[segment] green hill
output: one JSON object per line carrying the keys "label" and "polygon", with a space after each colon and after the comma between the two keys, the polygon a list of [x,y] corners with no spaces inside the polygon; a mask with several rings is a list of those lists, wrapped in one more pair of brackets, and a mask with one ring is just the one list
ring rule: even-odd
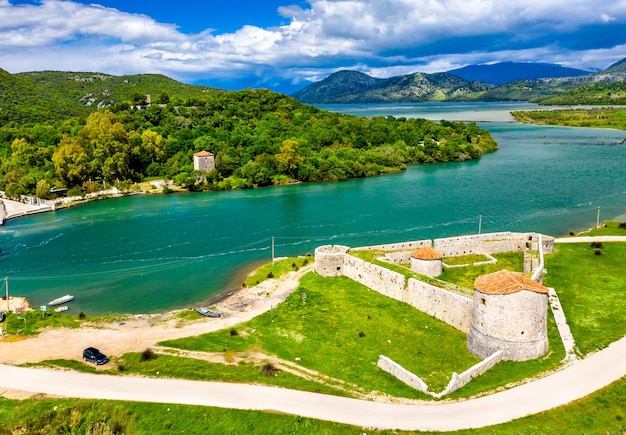
{"label": "green hill", "polygon": [[216,91],[215,89],[204,86],[187,85],[161,75],[149,74],[122,76],[114,76],[101,73],[48,71],[20,73],[13,75],[0,69],[0,125],[10,121],[21,123],[41,122],[48,120],[59,120],[75,116],[87,115],[99,109],[120,104],[142,104],[149,93],[153,102],[166,102],[170,100],[186,100],[199,97],[207,92]]}
{"label": "green hill", "polygon": [[393,77],[386,79],[377,79],[356,71],[340,71],[319,82],[312,84],[293,94],[294,98],[307,103],[325,103],[329,104],[358,103],[382,103],[405,102],[440,101],[463,98],[484,92],[495,86],[484,83],[468,81],[448,73],[427,74],[419,73]]}

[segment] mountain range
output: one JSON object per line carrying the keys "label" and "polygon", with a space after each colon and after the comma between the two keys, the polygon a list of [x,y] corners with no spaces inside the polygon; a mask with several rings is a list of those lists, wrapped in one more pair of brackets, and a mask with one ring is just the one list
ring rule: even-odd
{"label": "mountain range", "polygon": [[570,90],[587,84],[621,82],[626,80],[626,58],[599,72],[591,72],[541,63],[521,63],[507,62],[490,65],[477,65],[435,74],[416,73],[383,79],[370,77],[366,74],[354,71],[340,71],[293,94],[294,98],[306,103],[321,104],[377,103],[440,101],[500,101],[513,100],[536,101],[566,93]]}

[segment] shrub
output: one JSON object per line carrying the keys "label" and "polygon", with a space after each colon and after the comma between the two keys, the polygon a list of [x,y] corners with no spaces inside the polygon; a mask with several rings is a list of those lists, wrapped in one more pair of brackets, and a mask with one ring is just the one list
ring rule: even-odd
{"label": "shrub", "polygon": [[238,331],[234,328],[232,329],[231,329],[229,333],[230,337],[235,337],[239,335]]}
{"label": "shrub", "polygon": [[596,249],[594,253],[596,256],[600,256],[602,255],[602,251],[600,249]]}
{"label": "shrub", "polygon": [[157,358],[156,354],[151,348],[147,348],[141,353],[140,362],[143,362],[153,360]]}
{"label": "shrub", "polygon": [[263,365],[260,372],[263,376],[272,377],[274,377],[278,375],[279,369],[273,365],[274,364],[268,362]]}
{"label": "shrub", "polygon": [[87,317],[87,315],[82,311],[81,311],[78,316],[80,318],[78,319],[83,319]]}
{"label": "shrub", "polygon": [[603,247],[603,243],[601,242],[591,242],[591,248],[600,249],[604,248]]}
{"label": "shrub", "polygon": [[267,274],[267,278],[270,279],[274,278],[274,275],[272,271],[271,271]]}
{"label": "shrub", "polygon": [[626,222],[621,222],[620,224],[619,222],[618,228],[621,229],[626,229]]}
{"label": "shrub", "polygon": [[359,337],[363,338],[363,337],[367,336],[366,335],[364,331],[360,331],[359,333]]}

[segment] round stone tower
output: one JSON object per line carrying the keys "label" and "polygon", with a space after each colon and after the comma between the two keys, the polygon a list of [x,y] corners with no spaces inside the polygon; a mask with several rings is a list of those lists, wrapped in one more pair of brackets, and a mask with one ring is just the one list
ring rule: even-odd
{"label": "round stone tower", "polygon": [[320,276],[331,277],[342,276],[343,274],[344,257],[350,248],[345,246],[337,245],[324,245],[315,249],[315,270]]}
{"label": "round stone tower", "polygon": [[443,254],[431,247],[423,246],[411,252],[410,261],[410,269],[416,272],[429,277],[436,277],[442,274],[443,269],[442,262]]}
{"label": "round stone tower", "polygon": [[475,355],[483,359],[499,350],[503,351],[505,360],[523,361],[537,358],[548,350],[547,321],[548,289],[542,285],[518,273],[502,270],[495,273],[481,276],[476,279],[473,303],[473,318],[467,344],[469,350]]}

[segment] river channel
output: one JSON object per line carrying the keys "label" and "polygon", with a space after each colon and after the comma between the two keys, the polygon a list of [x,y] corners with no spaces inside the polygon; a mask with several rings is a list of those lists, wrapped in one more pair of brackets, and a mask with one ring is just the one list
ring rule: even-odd
{"label": "river channel", "polygon": [[333,243],[354,246],[436,238],[475,233],[501,231],[536,231],[557,236],[595,226],[599,208],[601,220],[626,220],[626,145],[616,145],[626,137],[625,131],[532,126],[513,123],[508,111],[533,107],[525,103],[483,104],[421,104],[382,106],[329,106],[323,108],[366,116],[386,115],[472,121],[489,130],[500,145],[500,150],[472,162],[412,166],[402,173],[338,183],[308,184],[243,191],[129,197],[95,202],[73,208],[7,221],[0,229],[0,278],[8,277],[11,294],[28,297],[35,307],[66,293],[76,296],[69,313],[150,313],[202,304],[220,294],[239,288],[246,272],[259,263],[271,261],[271,242],[274,237],[276,256],[311,255],[317,245]]}

